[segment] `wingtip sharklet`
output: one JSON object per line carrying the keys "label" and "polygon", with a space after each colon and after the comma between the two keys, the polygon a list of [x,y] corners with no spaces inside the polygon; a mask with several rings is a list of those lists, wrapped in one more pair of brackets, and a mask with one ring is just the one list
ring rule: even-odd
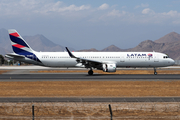
{"label": "wingtip sharklet", "polygon": [[69,50],[67,47],[65,47],[68,53],[71,58],[76,58]]}

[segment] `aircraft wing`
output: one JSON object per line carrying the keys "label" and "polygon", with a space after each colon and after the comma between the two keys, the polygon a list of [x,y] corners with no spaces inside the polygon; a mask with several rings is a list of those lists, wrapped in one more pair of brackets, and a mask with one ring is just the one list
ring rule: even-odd
{"label": "aircraft wing", "polygon": [[69,50],[66,46],[66,49],[68,53],[71,58],[76,58],[76,61],[79,63],[81,63],[87,67],[92,67],[97,68],[99,64],[100,65],[104,62],[93,60],[87,59],[79,57],[74,56]]}
{"label": "aircraft wing", "polygon": [[5,57],[10,58],[16,57],[23,58],[26,56],[16,54],[14,53],[9,53],[5,55]]}

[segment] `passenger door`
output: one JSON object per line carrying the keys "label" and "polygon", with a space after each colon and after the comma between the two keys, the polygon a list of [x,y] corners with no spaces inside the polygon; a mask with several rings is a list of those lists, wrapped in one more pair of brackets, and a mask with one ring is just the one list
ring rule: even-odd
{"label": "passenger door", "polygon": [[155,54],[154,57],[154,62],[159,62],[159,58],[158,55]]}

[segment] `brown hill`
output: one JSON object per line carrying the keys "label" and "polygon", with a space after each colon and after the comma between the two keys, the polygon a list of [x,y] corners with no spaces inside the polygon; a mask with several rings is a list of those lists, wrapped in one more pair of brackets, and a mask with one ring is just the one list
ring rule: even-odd
{"label": "brown hill", "polygon": [[77,52],[99,52],[97,49],[93,48],[89,49],[78,50]]}
{"label": "brown hill", "polygon": [[114,45],[110,45],[112,46],[107,46],[109,47],[102,49],[104,50],[100,50],[105,52],[108,51],[106,52],[119,51],[123,51],[123,50]]}
{"label": "brown hill", "polygon": [[163,51],[164,47],[165,47],[165,43],[156,43],[151,40],[147,40],[142,42],[134,48],[131,48],[125,51],[138,51],[141,52],[139,51],[144,52],[154,51],[158,52]]}
{"label": "brown hill", "polygon": [[180,34],[179,34],[175,32],[172,32],[160,38],[159,39],[154,41],[154,42],[159,43],[168,43],[180,41]]}
{"label": "brown hill", "polygon": [[94,48],[88,49],[80,50],[77,52],[100,52],[98,51],[107,52],[114,52],[123,51],[125,50],[121,49],[114,45],[110,45],[112,46],[108,46],[108,47],[101,50],[98,50]]}

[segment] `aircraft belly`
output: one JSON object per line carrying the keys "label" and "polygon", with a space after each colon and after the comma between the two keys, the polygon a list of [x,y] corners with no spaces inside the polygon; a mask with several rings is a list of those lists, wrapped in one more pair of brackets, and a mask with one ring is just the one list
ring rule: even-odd
{"label": "aircraft belly", "polygon": [[60,64],[60,66],[69,67],[73,67],[78,63],[73,59],[67,59],[59,62]]}
{"label": "aircraft belly", "polygon": [[51,60],[45,60],[47,61],[43,61],[43,63],[45,66],[54,67],[74,67],[76,64],[76,62],[71,60],[53,60],[49,61]]}

